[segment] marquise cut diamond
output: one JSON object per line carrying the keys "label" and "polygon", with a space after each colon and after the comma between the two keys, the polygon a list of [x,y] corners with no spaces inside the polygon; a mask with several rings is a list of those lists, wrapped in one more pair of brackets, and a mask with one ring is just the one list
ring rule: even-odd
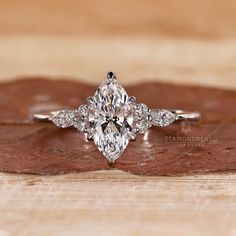
{"label": "marquise cut diamond", "polygon": [[55,112],[57,113],[51,115],[51,118],[50,118],[55,125],[62,128],[66,128],[72,126],[73,126],[73,125],[75,121],[75,117],[76,119],[74,111],[70,110],[62,110],[58,112]]}
{"label": "marquise cut diamond", "polygon": [[[174,121],[183,120],[200,120],[200,112],[189,112],[178,109],[171,110],[159,109],[151,109],[146,105],[142,103],[136,103],[136,98],[133,96],[129,97],[126,91],[117,80],[113,72],[109,72],[106,78],[98,88],[93,96],[89,96],[87,99],[87,103],[74,110],[62,110],[52,111],[48,113],[40,114],[34,114],[34,119],[41,121],[51,121],[56,125],[62,128],[71,127],[76,128],[84,134],[87,141],[93,140],[99,151],[107,158],[109,162],[113,162],[121,156],[131,140],[135,140],[138,133],[144,133],[152,126],[157,126],[161,127],[169,125]],[[149,138],[149,135],[145,135],[144,137],[147,142]]]}
{"label": "marquise cut diamond", "polygon": [[107,76],[107,77],[98,88],[93,96],[87,98],[88,104],[82,105],[73,111],[69,110],[62,110],[52,114],[50,118],[57,126],[64,128],[73,126],[85,134],[87,139],[93,140],[98,149],[110,162],[114,162],[125,150],[130,140],[134,140],[137,133],[145,133],[152,125],[164,127],[176,120],[176,116],[171,111],[163,109],[150,109],[146,104],[140,103],[136,104],[136,100],[135,97],[129,97],[126,91],[116,79],[115,75],[111,71]]}
{"label": "marquise cut diamond", "polygon": [[152,123],[153,125],[162,127],[170,125],[171,123],[175,121],[176,117],[175,116],[171,111],[163,109],[154,109],[151,111],[151,115]]}
{"label": "marquise cut diamond", "polygon": [[88,117],[90,125],[94,129],[93,138],[94,142],[99,150],[103,153],[110,162],[115,161],[123,152],[127,146],[129,142],[130,133],[132,132],[133,128],[134,109],[134,105],[129,103],[129,98],[127,93],[118,81],[115,79],[112,80],[106,79],[99,87],[95,93],[94,97],[89,99],[90,101],[90,108],[88,112]]}

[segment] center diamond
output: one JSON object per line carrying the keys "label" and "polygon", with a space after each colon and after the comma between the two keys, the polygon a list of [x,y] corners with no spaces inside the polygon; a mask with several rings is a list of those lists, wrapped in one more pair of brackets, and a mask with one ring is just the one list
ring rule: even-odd
{"label": "center diamond", "polygon": [[129,102],[129,98],[127,93],[118,81],[112,76],[112,78],[105,79],[96,91],[94,97],[90,98],[89,104],[88,115],[90,127],[93,131],[93,139],[98,149],[105,155],[107,159],[111,162],[115,161],[123,152],[127,146],[132,135],[133,131],[134,113],[135,105]]}

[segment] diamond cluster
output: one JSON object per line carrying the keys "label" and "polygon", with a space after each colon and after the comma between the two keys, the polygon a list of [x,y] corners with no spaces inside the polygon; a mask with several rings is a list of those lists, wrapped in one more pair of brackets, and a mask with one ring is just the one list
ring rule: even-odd
{"label": "diamond cluster", "polygon": [[151,125],[150,114],[150,110],[146,105],[141,103],[142,104],[137,104],[134,113],[135,126],[137,130],[137,132],[141,133],[145,133],[146,130],[151,127],[152,123]]}
{"label": "diamond cluster", "polygon": [[63,128],[70,127],[74,127],[86,134],[89,138],[93,140],[98,149],[110,162],[114,162],[123,152],[126,148],[130,140],[135,139],[137,133],[143,133],[153,125],[158,126],[167,126],[175,120],[175,115],[170,111],[162,109],[156,110],[148,108],[144,103],[136,104],[135,97],[129,97],[126,91],[116,79],[115,75],[110,72],[107,77],[102,83],[96,91],[93,97],[88,98],[88,104],[80,106],[78,109],[72,110],[63,110],[52,114],[50,119],[58,126]]}

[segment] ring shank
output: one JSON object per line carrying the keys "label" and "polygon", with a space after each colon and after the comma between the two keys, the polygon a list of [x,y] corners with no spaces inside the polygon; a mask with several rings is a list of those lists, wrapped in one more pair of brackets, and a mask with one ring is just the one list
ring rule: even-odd
{"label": "ring shank", "polygon": [[186,119],[193,120],[197,120],[201,118],[201,114],[198,112],[197,111],[193,112],[189,112],[184,110],[174,109],[169,109],[169,111],[173,113],[176,117],[176,120],[181,120]]}
{"label": "ring shank", "polygon": [[45,121],[49,120],[50,116],[51,115],[38,114],[34,114],[33,117],[35,120],[45,120]]}
{"label": "ring shank", "polygon": [[35,120],[42,121],[51,121],[51,116],[61,111],[59,110],[55,111],[52,111],[47,113],[39,114],[34,114],[33,117]]}
{"label": "ring shank", "polygon": [[[201,114],[198,112],[197,111],[193,112],[189,112],[184,110],[176,109],[166,109],[168,110],[174,114],[176,118],[176,120],[181,120],[186,119],[193,120],[197,120],[201,118]],[[61,111],[59,110],[55,111],[52,111],[48,113],[42,114],[34,114],[33,117],[35,120],[44,121],[50,121],[52,115],[57,113]]]}

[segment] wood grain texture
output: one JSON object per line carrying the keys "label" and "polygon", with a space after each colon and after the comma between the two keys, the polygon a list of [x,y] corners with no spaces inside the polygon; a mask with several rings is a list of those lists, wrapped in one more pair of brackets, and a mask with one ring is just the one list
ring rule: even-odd
{"label": "wood grain texture", "polygon": [[236,225],[236,177],[233,173],[190,176],[180,177],[141,177],[130,175],[120,171],[100,171],[95,172],[57,176],[40,176],[7,174],[1,173],[0,178],[1,193],[0,210],[0,219],[1,235],[5,236],[16,235],[26,236],[31,235],[42,236],[61,235],[97,235],[108,236],[112,235],[119,236],[160,235],[167,236],[172,235],[181,236],[198,235],[207,236],[211,235],[220,236],[224,235],[231,236],[235,235]]}
{"label": "wood grain texture", "polygon": [[235,42],[236,28],[235,1],[230,0],[226,2],[222,0],[206,0],[152,1],[132,0],[128,2],[124,0],[115,0],[111,2],[107,0],[96,1],[70,0],[43,0],[39,1],[21,0],[2,0],[0,10],[0,79],[4,80],[27,75],[45,75],[54,77],[63,76],[73,77],[88,82],[98,83],[100,77],[110,70],[116,71],[123,83],[128,83],[147,80],[169,81],[177,83],[184,83],[199,84],[231,88],[236,88],[235,72],[236,74],[236,46]]}
{"label": "wood grain texture", "polygon": [[[163,128],[155,127],[145,134],[138,136],[135,142],[131,142],[126,150],[112,167],[136,174],[147,175],[168,175],[185,174],[195,172],[202,172],[230,170],[236,169],[236,128],[235,124],[236,114],[232,101],[236,99],[236,92],[227,90],[154,83],[145,83],[127,88],[129,96],[136,96],[138,102],[142,102],[152,108],[180,108],[191,111],[199,111],[202,115],[202,122],[196,124],[192,122],[189,132],[184,132],[183,122]],[[9,172],[44,174],[55,174],[110,169],[107,161],[97,149],[93,142],[85,142],[83,135],[74,129],[61,129],[52,124],[32,122],[33,113],[42,113],[53,110],[70,108],[74,109],[85,103],[87,97],[95,93],[95,87],[72,81],[63,81],[42,79],[38,78],[0,84],[1,101],[0,110],[5,111],[0,114],[0,145],[1,149],[0,160],[0,169]]]}
{"label": "wood grain texture", "polygon": [[236,82],[235,78],[236,70],[236,46],[234,38],[205,40],[196,38],[180,38],[174,39],[162,36],[154,37],[148,37],[146,34],[139,37],[129,36],[113,36],[105,37],[97,36],[95,37],[83,35],[75,36],[66,36],[44,35],[40,36],[30,35],[5,35],[0,37],[0,80],[11,80],[19,77],[41,75],[53,78],[63,77],[68,79],[73,78],[88,83],[98,84],[108,71],[115,71],[122,84],[133,84],[146,81],[168,82],[180,84],[184,84],[205,85],[215,87],[234,89],[236,88]]}
{"label": "wood grain texture", "polygon": [[[64,77],[79,79],[88,83],[98,84],[102,76],[109,70],[114,70],[123,84],[149,80],[185,84],[193,84],[232,88],[236,88],[236,48],[235,44],[236,28],[236,1],[212,0],[145,1],[105,0],[97,1],[67,0],[34,1],[26,0],[1,0],[0,9],[0,80],[7,80],[22,76],[46,75],[53,78]],[[42,176],[0,173],[0,235],[5,236],[90,235],[110,235],[129,235],[199,236],[236,236],[236,205],[236,174],[232,173],[184,176],[180,177],[143,177],[131,175],[124,172],[110,170],[104,171],[54,176]],[[42,101],[44,97],[37,98]]]}
{"label": "wood grain texture", "polygon": [[128,2],[124,0],[116,0],[112,1],[106,0],[95,1],[71,0],[49,0],[34,1],[26,0],[19,1],[15,0],[2,0],[0,11],[0,31],[4,34],[14,34],[49,35],[96,35],[105,36],[116,35],[138,36],[142,35],[155,36],[162,35],[176,37],[216,38],[235,37],[236,33],[235,27],[236,25],[235,17],[236,2],[230,0],[226,2],[222,0],[200,0],[196,1],[190,0],[169,1],[161,0],[156,1],[150,0],[145,1],[139,0],[131,0]]}

